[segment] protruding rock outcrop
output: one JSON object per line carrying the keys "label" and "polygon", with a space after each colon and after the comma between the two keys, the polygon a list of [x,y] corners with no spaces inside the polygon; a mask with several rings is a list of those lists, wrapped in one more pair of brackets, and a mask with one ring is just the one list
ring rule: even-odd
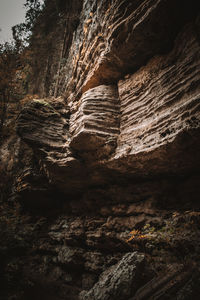
{"label": "protruding rock outcrop", "polygon": [[107,86],[103,85],[95,88],[91,89],[84,93],[79,102],[77,110],[70,118],[70,127],[71,139],[70,146],[84,157],[89,151],[92,160],[99,158],[107,158],[115,150],[117,143],[117,138],[119,134],[120,110],[118,95],[118,91],[116,86]]}
{"label": "protruding rock outcrop", "polygon": [[83,9],[79,26],[74,37],[69,54],[69,64],[67,61],[68,71],[66,85],[63,89],[70,101],[74,102],[76,98],[89,89],[102,84],[116,83],[123,75],[133,72],[145,64],[150,58],[159,53],[166,52],[172,45],[175,37],[184,23],[197,13],[198,7],[198,1],[194,0],[189,4],[186,0],[182,1],[178,0],[174,1],[156,0],[128,1],[130,0],[104,1],[97,4],[96,0],[89,8],[87,0],[83,1]]}
{"label": "protruding rock outcrop", "polygon": [[137,287],[138,277],[142,274],[144,267],[144,256],[136,252],[131,253],[127,253],[117,265],[113,266],[103,274],[102,274],[100,279],[89,292],[82,292],[80,299],[85,300],[111,300],[116,297],[120,300],[128,299]]}
{"label": "protruding rock outcrop", "polygon": [[[200,146],[199,142],[200,128],[199,74],[200,62],[199,54],[200,49],[197,31],[199,25],[198,19],[185,27],[176,39],[174,47],[169,54],[155,57],[135,73],[119,81],[118,86],[112,85],[103,85],[90,89],[83,94],[81,98],[70,105],[70,109],[66,110],[64,103],[56,99],[50,103],[40,100],[35,101],[23,109],[18,120],[18,131],[22,138],[32,146],[34,150],[40,153],[40,160],[48,176],[53,183],[64,191],[71,194],[75,194],[88,186],[106,183],[106,170],[112,174],[116,171],[129,177],[133,175],[140,177],[162,174],[177,174],[197,171],[200,165],[199,154]],[[96,179],[93,172],[97,172]]]}
{"label": "protruding rock outcrop", "polygon": [[[80,161],[75,158],[69,146],[70,138],[69,129],[69,110],[64,105],[61,99],[52,100],[50,101],[41,99],[33,101],[23,108],[19,116],[17,123],[17,132],[32,148],[37,157],[41,169],[47,177],[50,184],[60,187],[61,190],[76,189],[76,193],[80,186],[83,188],[85,184],[82,174],[85,174],[80,162]],[[80,178],[80,172],[81,174],[81,181]]]}
{"label": "protruding rock outcrop", "polygon": [[197,23],[186,26],[181,34],[177,38],[173,49],[169,54],[155,57],[151,60],[142,68],[132,75],[127,76],[124,80],[119,81],[119,94],[121,111],[120,132],[117,145],[118,145],[113,160],[113,164],[119,169],[125,171],[130,167],[132,161],[132,172],[140,173],[179,172],[190,169],[199,168],[198,154],[200,147],[199,143],[200,125],[200,92],[199,85],[200,79],[199,75],[200,63],[200,47],[197,32]]}

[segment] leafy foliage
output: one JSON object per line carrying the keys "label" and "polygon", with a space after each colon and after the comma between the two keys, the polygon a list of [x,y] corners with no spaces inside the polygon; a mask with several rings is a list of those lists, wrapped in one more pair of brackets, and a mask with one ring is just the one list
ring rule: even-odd
{"label": "leafy foliage", "polygon": [[22,50],[25,45],[26,47],[29,43],[34,27],[38,19],[38,18],[42,11],[43,7],[43,1],[37,0],[26,0],[25,6],[26,10],[25,21],[26,22],[18,24],[12,27],[13,38],[14,38],[18,50]]}

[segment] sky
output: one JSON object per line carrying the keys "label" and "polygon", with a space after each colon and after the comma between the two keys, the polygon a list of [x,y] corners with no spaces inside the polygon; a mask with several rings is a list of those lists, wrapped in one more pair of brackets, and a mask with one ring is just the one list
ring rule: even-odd
{"label": "sky", "polygon": [[25,10],[23,7],[24,2],[25,4],[25,0],[0,0],[0,30],[1,28],[0,35],[0,42],[3,42],[8,41],[12,39],[12,29],[11,31],[12,26],[13,26],[22,22],[24,22],[25,16]]}

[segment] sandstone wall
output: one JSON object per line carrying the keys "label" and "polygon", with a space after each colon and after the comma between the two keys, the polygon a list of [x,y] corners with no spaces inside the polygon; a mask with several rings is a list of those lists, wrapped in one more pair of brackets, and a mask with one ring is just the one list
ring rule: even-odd
{"label": "sandstone wall", "polygon": [[[75,0],[66,15],[70,18],[77,12],[79,22],[73,29],[68,21],[69,33],[66,37],[66,54],[64,64],[60,64],[56,96],[31,101],[24,106],[16,120],[17,136],[0,148],[5,166],[8,159],[5,154],[12,145],[15,158],[9,172],[15,169],[11,199],[12,206],[19,205],[24,210],[14,217],[14,222],[7,228],[4,223],[0,232],[3,238],[1,269],[5,283],[17,281],[17,287],[12,287],[17,295],[22,292],[25,300],[45,298],[52,299],[86,300],[177,299],[199,299],[199,225],[200,109],[200,22],[198,1],[162,0],[112,1],[84,0],[81,9]],[[61,57],[54,52],[56,59],[52,58],[52,73],[54,63],[58,65]],[[54,84],[50,75],[48,90]],[[6,295],[13,293],[8,284]],[[20,162],[19,148],[24,157]],[[7,215],[2,219],[9,224]]]}
{"label": "sandstone wall", "polygon": [[[85,0],[80,17],[80,23],[74,34],[67,64],[71,66],[63,86],[66,90],[64,102],[60,103],[62,110],[68,109],[67,116],[57,113],[56,104],[58,100],[54,99],[50,100],[51,105],[55,106],[55,114],[44,103],[38,108],[34,103],[24,109],[21,114],[18,121],[18,134],[38,152],[40,162],[51,181],[63,191],[69,194],[74,194],[89,186],[104,184],[117,176],[123,178],[124,174],[129,177],[143,178],[147,176],[167,176],[187,174],[197,172],[199,167],[199,127],[200,123],[199,102],[199,66],[200,62],[199,53],[199,19],[196,8],[196,0],[189,7],[185,1],[179,11],[179,1],[142,1],[127,3],[127,1],[94,3],[90,5]],[[28,126],[29,122],[34,123],[34,128]],[[45,147],[40,146],[45,143]],[[33,105],[36,109],[32,110]]]}

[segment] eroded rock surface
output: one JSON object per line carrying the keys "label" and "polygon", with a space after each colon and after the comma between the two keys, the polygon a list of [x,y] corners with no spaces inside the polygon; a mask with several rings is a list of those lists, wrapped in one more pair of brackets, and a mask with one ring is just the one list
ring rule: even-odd
{"label": "eroded rock surface", "polygon": [[[70,138],[69,127],[69,109],[63,105],[63,99],[50,100],[50,101],[44,99],[40,100],[35,100],[23,108],[19,116],[17,123],[17,133],[32,147],[34,152],[37,156],[40,167],[52,185],[56,184],[58,186],[63,189],[72,186],[77,189],[80,187],[84,187],[85,182],[80,180],[80,173],[84,173],[84,171],[80,161],[76,159],[69,147]],[[66,183],[66,178],[68,179]]]}
{"label": "eroded rock surface", "polygon": [[103,274],[102,274],[100,279],[89,292],[84,293],[83,291],[81,294],[80,299],[87,300],[91,299],[98,300],[112,300],[116,297],[120,300],[130,297],[131,293],[133,293],[134,288],[136,289],[137,285],[136,285],[139,275],[143,270],[142,265],[144,265],[144,256],[135,252],[133,253],[127,253],[118,264],[112,267]]}
{"label": "eroded rock surface", "polygon": [[69,54],[73,54],[73,58],[70,73],[71,79],[67,83],[66,92],[68,97],[74,102],[72,94],[79,95],[91,88],[99,85],[105,83],[115,82],[131,70],[135,70],[146,62],[150,58],[161,51],[166,51],[166,49],[173,40],[185,20],[189,19],[193,13],[192,6],[197,9],[198,5],[197,1],[192,1],[192,5],[188,5],[187,1],[165,1],[161,0],[149,1],[133,1],[135,2],[117,0],[119,1],[101,1],[101,4],[94,1],[90,7],[87,1],[83,1],[83,8],[80,25],[77,30]]}
{"label": "eroded rock surface", "polygon": [[[2,242],[0,249],[0,274],[4,288],[1,292],[1,299],[64,299],[75,300],[79,298],[85,300],[170,299],[199,299],[199,261],[200,247],[199,236],[200,150],[200,74],[200,57],[198,1],[163,0],[139,1],[118,0],[114,1],[93,1],[85,0],[65,5],[70,10],[59,15],[61,21],[51,37],[61,29],[66,29],[58,35],[59,41],[53,52],[52,63],[48,52],[47,64],[43,73],[51,77],[59,61],[54,93],[56,97],[43,99],[45,79],[38,76],[35,86],[41,82],[41,99],[35,99],[24,106],[16,120],[18,137],[14,133],[1,146],[1,177],[7,179],[0,186],[8,184],[3,190],[8,193],[9,202],[0,199],[0,234]],[[48,83],[55,83],[55,78],[49,78]]]}
{"label": "eroded rock surface", "polygon": [[[126,79],[119,81],[119,94],[121,111],[120,132],[118,139],[117,148],[113,160],[115,165],[119,164],[118,168],[122,169],[122,163],[125,171],[130,165],[133,167],[132,172],[137,169],[137,173],[150,171],[153,172],[181,172],[185,169],[197,167],[199,147],[200,107],[199,90],[199,79],[200,58],[199,53],[200,49],[197,31],[197,24],[190,24],[184,28],[183,32],[176,39],[174,48],[169,54],[153,58],[150,62],[135,73]],[[153,162],[157,160],[156,166]]]}
{"label": "eroded rock surface", "polygon": [[41,161],[46,173],[51,181],[65,192],[75,193],[75,187],[79,192],[89,186],[105,183],[111,175],[115,177],[115,171],[119,172],[119,176],[136,176],[143,177],[149,175],[153,176],[161,174],[178,174],[197,171],[199,167],[199,154],[200,146],[199,142],[200,124],[199,87],[200,49],[198,37],[199,22],[197,17],[194,22],[186,25],[175,41],[174,48],[167,54],[153,58],[143,67],[136,72],[119,81],[118,85],[101,85],[85,92],[79,100],[74,102],[66,111],[65,105],[60,103],[62,107],[62,112],[52,107],[58,105],[59,101],[55,99],[50,106],[41,104],[43,100],[34,102],[21,112],[18,122],[18,131],[23,139],[27,142],[37,151],[41,152]]}
{"label": "eroded rock surface", "polygon": [[92,160],[107,157],[113,152],[116,146],[116,141],[119,133],[120,111],[117,86],[109,86],[103,85],[95,88],[91,89],[84,93],[78,105],[77,111],[72,113],[70,120],[70,127],[71,139],[70,146],[78,152],[81,157],[85,153],[91,152]]}

